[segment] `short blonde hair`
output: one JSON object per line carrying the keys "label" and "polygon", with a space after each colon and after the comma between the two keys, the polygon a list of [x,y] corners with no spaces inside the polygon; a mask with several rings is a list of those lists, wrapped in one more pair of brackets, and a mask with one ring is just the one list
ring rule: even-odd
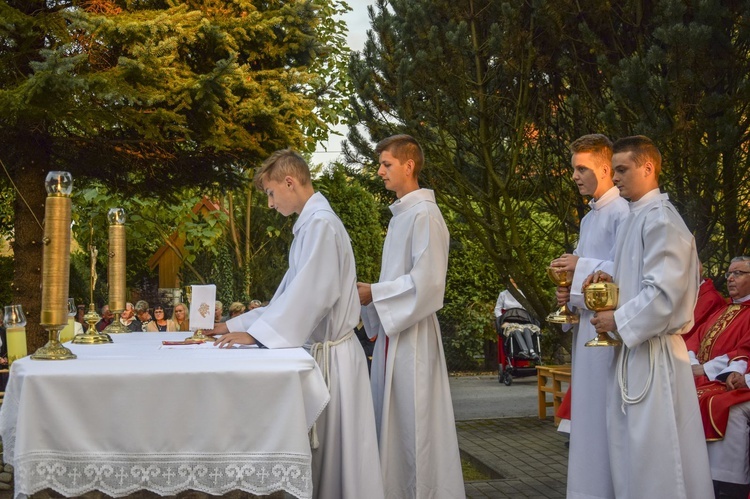
{"label": "short blonde hair", "polygon": [[601,134],[589,134],[580,137],[570,144],[569,148],[570,154],[585,153],[590,153],[594,155],[598,161],[600,166],[610,166],[610,174],[612,174],[611,163],[613,152],[613,143],[609,138]]}
{"label": "short blonde hair", "polygon": [[412,136],[404,134],[399,134],[384,139],[377,144],[375,150],[377,154],[387,151],[390,153],[402,163],[410,159],[414,161],[414,176],[416,179],[424,164],[424,155],[421,147],[417,141]]}
{"label": "short blonde hair", "polygon": [[269,179],[278,182],[282,181],[287,176],[291,176],[298,180],[302,186],[311,184],[311,177],[309,167],[307,163],[301,155],[292,149],[284,149],[275,152],[267,159],[264,162],[254,175],[254,184],[259,190],[263,191],[263,179]]}
{"label": "short blonde hair", "polygon": [[243,303],[239,302],[233,302],[230,306],[228,311],[230,316],[232,316],[237,313],[244,313],[245,311],[245,306]]}

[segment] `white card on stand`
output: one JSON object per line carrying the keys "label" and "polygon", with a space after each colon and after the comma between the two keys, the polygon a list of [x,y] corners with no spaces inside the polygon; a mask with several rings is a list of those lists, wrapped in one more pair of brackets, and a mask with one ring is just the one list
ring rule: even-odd
{"label": "white card on stand", "polygon": [[214,329],[214,320],[216,301],[216,285],[193,285],[192,288],[189,319],[190,323],[190,328],[193,332],[199,329]]}

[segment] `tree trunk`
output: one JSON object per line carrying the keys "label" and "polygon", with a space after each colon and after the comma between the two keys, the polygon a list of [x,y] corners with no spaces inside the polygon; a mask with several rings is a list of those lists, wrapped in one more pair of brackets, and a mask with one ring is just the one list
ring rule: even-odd
{"label": "tree trunk", "polygon": [[48,338],[48,333],[40,327],[42,258],[43,246],[42,247],[43,230],[39,223],[43,221],[46,195],[44,184],[48,168],[47,161],[43,151],[41,147],[35,153],[34,159],[27,164],[17,164],[13,170],[14,181],[21,193],[17,193],[14,206],[15,214],[13,251],[14,255],[14,276],[12,287],[14,303],[22,304],[27,320],[26,330],[28,352],[33,353],[36,349],[45,344]]}
{"label": "tree trunk", "polygon": [[248,299],[252,299],[251,293],[251,276],[250,271],[251,249],[252,238],[251,237],[251,219],[252,211],[253,191],[254,187],[251,181],[247,187],[246,198],[245,231],[245,245],[244,249],[245,255],[244,279],[245,293]]}

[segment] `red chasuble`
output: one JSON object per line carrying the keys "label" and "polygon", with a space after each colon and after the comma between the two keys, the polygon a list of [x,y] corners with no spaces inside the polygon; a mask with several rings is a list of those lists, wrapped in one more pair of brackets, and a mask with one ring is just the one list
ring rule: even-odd
{"label": "red chasuble", "polygon": [[[688,349],[696,353],[696,357],[702,363],[723,355],[728,355],[730,360],[747,359],[750,352],[750,302],[740,304],[729,304],[723,309],[715,313],[698,328],[687,343]],[[705,376],[697,376],[695,380],[704,427],[706,440],[717,440],[723,438],[731,406],[750,400],[750,389],[727,391],[724,382],[711,381]]]}
{"label": "red chasuble", "polygon": [[699,289],[698,299],[694,311],[694,326],[688,332],[683,335],[683,339],[687,342],[692,335],[716,312],[724,308],[726,304],[726,300],[715,288],[712,279],[706,279],[701,285]]}

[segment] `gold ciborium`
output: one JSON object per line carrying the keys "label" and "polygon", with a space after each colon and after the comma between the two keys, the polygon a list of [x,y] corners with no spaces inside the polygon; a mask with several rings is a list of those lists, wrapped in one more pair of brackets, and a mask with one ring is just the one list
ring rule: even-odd
{"label": "gold ciborium", "polygon": [[[584,291],[584,298],[587,308],[596,312],[614,310],[618,304],[619,296],[619,288],[615,283],[609,282],[598,282],[589,284]],[[584,345],[588,347],[609,346],[615,346],[623,344],[620,340],[612,338],[608,332],[598,332],[596,337],[586,343]]]}
{"label": "gold ciborium", "polygon": [[[555,312],[550,314],[546,318],[547,322],[558,324],[577,324],[579,321],[579,317],[568,308],[566,303]],[[573,279],[573,272],[565,269],[554,267],[547,267],[547,273],[550,279],[558,286],[567,287],[571,286]]]}

